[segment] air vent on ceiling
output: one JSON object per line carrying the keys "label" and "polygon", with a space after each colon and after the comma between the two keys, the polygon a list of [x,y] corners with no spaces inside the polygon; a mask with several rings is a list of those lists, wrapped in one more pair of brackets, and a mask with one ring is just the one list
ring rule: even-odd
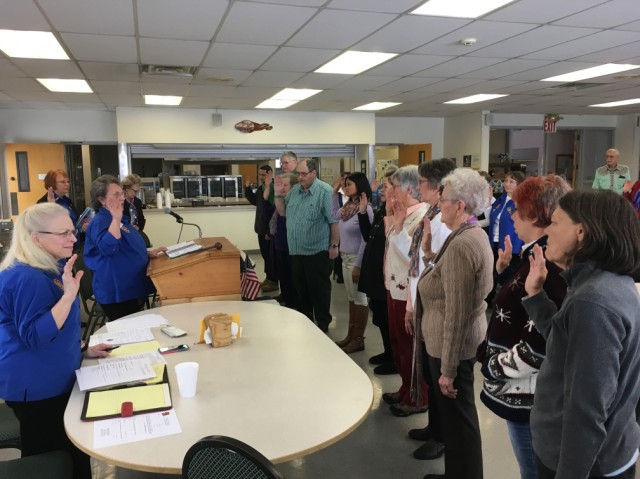
{"label": "air vent on ceiling", "polygon": [[575,82],[567,83],[550,87],[548,88],[551,89],[567,90],[574,91],[600,86],[607,85],[607,83],[597,83]]}
{"label": "air vent on ceiling", "polygon": [[197,67],[175,66],[145,65],[142,65],[141,70],[142,74],[146,75],[163,76],[185,77],[192,78]]}

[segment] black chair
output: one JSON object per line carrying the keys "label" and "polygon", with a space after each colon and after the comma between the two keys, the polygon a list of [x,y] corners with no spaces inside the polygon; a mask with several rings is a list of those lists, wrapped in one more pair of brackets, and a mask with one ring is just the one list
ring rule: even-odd
{"label": "black chair", "polygon": [[82,251],[77,251],[78,256],[75,265],[76,270],[83,270],[85,274],[81,277],[79,292],[82,305],[84,310],[88,317],[82,337],[83,341],[87,342],[89,338],[94,332],[105,324],[107,318],[106,314],[100,305],[95,299],[92,287],[93,273],[85,264]]}
{"label": "black chair", "polygon": [[20,430],[19,422],[10,408],[4,403],[0,403],[0,448],[10,448],[21,449]]}
{"label": "black chair", "polygon": [[0,478],[36,479],[49,478],[62,479],[73,479],[73,466],[71,458],[65,451],[52,451],[44,453],[12,460],[0,461]]}
{"label": "black chair", "polygon": [[182,468],[182,479],[206,479],[210,478],[223,479],[282,479],[283,477],[269,460],[256,450],[241,441],[226,436],[209,436],[200,440],[187,451]]}

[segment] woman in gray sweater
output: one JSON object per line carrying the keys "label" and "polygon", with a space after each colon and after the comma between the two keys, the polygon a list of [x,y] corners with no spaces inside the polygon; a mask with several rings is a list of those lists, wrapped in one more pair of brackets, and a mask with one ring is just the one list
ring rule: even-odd
{"label": "woman in gray sweater", "polygon": [[536,245],[525,287],[529,296],[523,299],[523,304],[538,330],[547,339],[546,358],[540,370],[531,417],[533,445],[538,461],[538,479],[634,478],[640,440],[640,426],[636,423],[635,410],[640,394],[640,298],[634,282],[640,280],[640,223],[633,208],[625,198],[607,190],[593,191],[573,191],[561,198],[546,232],[548,236],[546,258],[566,270],[561,273],[568,286],[567,295],[559,311],[542,288],[546,274],[543,250]]}

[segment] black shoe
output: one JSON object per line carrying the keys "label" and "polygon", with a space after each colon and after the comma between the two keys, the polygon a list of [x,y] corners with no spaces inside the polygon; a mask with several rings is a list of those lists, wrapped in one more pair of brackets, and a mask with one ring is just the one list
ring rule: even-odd
{"label": "black shoe", "polygon": [[388,362],[392,360],[391,356],[386,352],[383,352],[383,353],[373,356],[369,359],[369,363],[373,365],[379,365]]}
{"label": "black shoe", "polygon": [[428,474],[424,476],[423,479],[446,479],[446,476],[443,474]]}
{"label": "black shoe", "polygon": [[432,439],[426,442],[421,446],[413,452],[413,457],[420,460],[432,460],[436,459],[440,457],[444,454],[445,448],[444,444]]}
{"label": "black shoe", "polygon": [[426,412],[428,410],[428,406],[418,406],[398,404],[392,404],[389,409],[390,409],[391,413],[398,417],[406,417],[413,414],[422,413]]}
{"label": "black shoe", "polygon": [[373,371],[375,375],[387,375],[396,374],[397,372],[395,365],[393,362],[386,362],[388,363],[380,364],[381,365],[375,367]]}
{"label": "black shoe", "polygon": [[400,393],[399,392],[396,392],[392,393],[384,393],[382,394],[382,398],[387,404],[394,405],[400,403],[401,399]]}
{"label": "black shoe", "polygon": [[428,441],[431,437],[429,426],[424,427],[426,428],[418,428],[409,430],[408,434],[411,439],[422,441]]}

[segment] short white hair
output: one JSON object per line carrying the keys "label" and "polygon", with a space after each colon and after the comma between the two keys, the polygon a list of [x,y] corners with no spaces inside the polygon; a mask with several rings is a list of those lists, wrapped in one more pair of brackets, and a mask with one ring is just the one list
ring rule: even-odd
{"label": "short white hair", "polygon": [[449,188],[449,199],[463,201],[465,205],[465,211],[470,214],[476,216],[482,213],[484,209],[488,206],[489,200],[487,196],[487,181],[476,171],[470,168],[458,168],[442,179],[442,185]]}

